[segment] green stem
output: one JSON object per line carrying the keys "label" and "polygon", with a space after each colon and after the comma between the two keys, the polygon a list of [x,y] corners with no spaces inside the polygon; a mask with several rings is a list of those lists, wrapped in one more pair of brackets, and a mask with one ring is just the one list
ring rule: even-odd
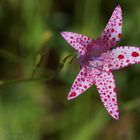
{"label": "green stem", "polygon": [[16,83],[20,84],[19,83],[27,82],[31,82],[44,81],[48,81],[53,79],[53,77],[48,77],[50,78],[36,78],[32,79],[32,78],[27,79],[29,78],[25,79],[13,79],[4,81],[0,81],[0,85],[13,84],[18,84]]}
{"label": "green stem", "polygon": [[[58,72],[60,72],[60,71],[63,67],[67,60],[71,57],[75,57],[77,55],[75,54],[71,54],[67,56],[62,60],[61,60],[59,65],[58,68],[54,74],[52,74],[52,76],[45,78],[47,77],[43,78],[45,77],[41,78],[34,78],[34,76],[30,77],[32,78],[22,79],[14,79],[3,81],[1,79],[0,83],[0,86],[8,84],[15,84],[19,83],[17,84],[25,82],[30,82],[45,81],[49,81],[56,77],[56,74],[57,76]],[[35,69],[35,71],[33,73],[37,71]]]}

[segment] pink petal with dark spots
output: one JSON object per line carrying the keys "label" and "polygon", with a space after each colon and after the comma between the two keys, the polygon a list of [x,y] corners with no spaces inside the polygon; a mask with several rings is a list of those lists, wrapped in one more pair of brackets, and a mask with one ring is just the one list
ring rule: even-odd
{"label": "pink petal with dark spots", "polygon": [[102,102],[109,113],[113,118],[118,120],[119,118],[118,106],[116,94],[115,80],[114,79],[112,73],[103,72],[103,73],[95,78],[95,85],[96,85],[101,98]]}
{"label": "pink petal with dark spots", "polygon": [[79,53],[82,55],[86,53],[87,49],[87,47],[91,41],[95,41],[94,40],[84,35],[72,32],[61,32],[61,34],[68,43],[75,48],[78,52]]}
{"label": "pink petal with dark spots", "polygon": [[111,65],[111,69],[114,70],[120,69],[128,66],[134,64],[140,63],[140,48],[133,47],[127,46],[123,47],[125,46],[120,46],[122,47],[117,47],[117,48],[112,50],[108,56],[111,59],[108,61],[108,65]]}
{"label": "pink petal with dark spots", "polygon": [[104,47],[108,48],[108,49],[113,47],[114,45],[115,47],[120,40],[122,29],[122,14],[121,7],[118,5],[115,9],[109,21],[101,35],[101,40],[104,40],[105,45]]}
{"label": "pink petal with dark spots", "polygon": [[89,76],[88,70],[86,66],[85,68],[84,65],[81,70],[75,80],[70,91],[68,95],[68,100],[76,98],[78,96],[94,84],[94,80],[93,77]]}

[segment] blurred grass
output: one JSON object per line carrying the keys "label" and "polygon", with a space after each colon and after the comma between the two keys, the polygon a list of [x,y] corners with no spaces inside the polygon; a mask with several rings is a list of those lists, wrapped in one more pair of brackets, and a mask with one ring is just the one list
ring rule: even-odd
{"label": "blurred grass", "polygon": [[[140,123],[139,118],[140,118],[139,101],[140,85],[139,87],[140,76],[139,72],[140,66],[136,65],[114,73],[117,81],[117,87],[120,112],[120,121],[114,121],[107,113],[101,102],[95,86],[87,90],[83,95],[72,101],[67,101],[66,97],[71,85],[79,70],[79,66],[75,57],[70,65],[70,58],[64,62],[66,56],[70,55],[75,53],[73,49],[60,37],[60,31],[67,30],[81,33],[96,39],[102,31],[111,15],[114,8],[118,2],[121,4],[123,11],[123,30],[122,39],[119,45],[129,45],[140,46],[140,42],[139,38],[140,34],[140,19],[139,14],[140,4],[137,0],[129,1],[115,1],[109,0],[105,1],[101,0],[77,0],[73,1],[55,0],[26,0],[22,1],[16,0],[0,0],[0,7],[0,77],[0,140],[77,140],[90,140],[97,139],[112,140],[110,139],[119,140],[123,139],[128,140],[139,140]],[[62,67],[61,71],[47,82],[42,79],[48,79],[54,75],[60,66]],[[32,78],[40,79],[33,82]],[[31,80],[32,82],[26,82],[26,80]],[[18,79],[16,80],[8,81],[12,79]],[[8,84],[3,84],[7,82]]]}

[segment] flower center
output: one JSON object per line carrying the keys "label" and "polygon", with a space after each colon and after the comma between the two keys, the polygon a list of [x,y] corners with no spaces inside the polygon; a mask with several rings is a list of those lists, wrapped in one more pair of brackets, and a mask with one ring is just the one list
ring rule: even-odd
{"label": "flower center", "polygon": [[103,60],[105,59],[98,57],[96,57],[92,56],[89,60],[89,66],[91,69],[94,68],[98,70],[99,71],[99,75],[102,74],[103,70]]}
{"label": "flower center", "polygon": [[92,55],[88,53],[87,55],[80,55],[79,53],[78,57],[78,61],[81,67],[84,66],[84,65],[89,67],[89,71],[90,69],[92,72],[93,68],[96,69],[97,75],[99,75],[103,73],[101,72],[106,72],[108,71],[104,70],[105,62],[105,60],[108,55],[106,55],[94,56],[92,53]]}

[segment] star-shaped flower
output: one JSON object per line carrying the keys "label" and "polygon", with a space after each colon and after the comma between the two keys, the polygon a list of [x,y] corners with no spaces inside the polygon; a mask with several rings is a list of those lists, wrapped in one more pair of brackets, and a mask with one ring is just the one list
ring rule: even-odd
{"label": "star-shaped flower", "polygon": [[94,84],[96,85],[101,98],[102,102],[109,113],[113,118],[118,120],[119,118],[119,113],[117,100],[116,91],[115,81],[112,72],[113,70],[117,70],[125,67],[131,64],[135,64],[140,62],[140,48],[133,47],[127,46],[120,46],[116,48],[112,48],[117,45],[117,44],[120,40],[122,29],[122,14],[121,7],[118,5],[115,9],[107,25],[102,33],[100,37],[99,37],[95,40],[81,34],[70,32],[62,32],[61,34],[65,39],[68,43],[76,49],[78,53],[78,62],[80,63],[81,69],[73,84],[68,96],[68,100],[73,99],[78,96]]}

